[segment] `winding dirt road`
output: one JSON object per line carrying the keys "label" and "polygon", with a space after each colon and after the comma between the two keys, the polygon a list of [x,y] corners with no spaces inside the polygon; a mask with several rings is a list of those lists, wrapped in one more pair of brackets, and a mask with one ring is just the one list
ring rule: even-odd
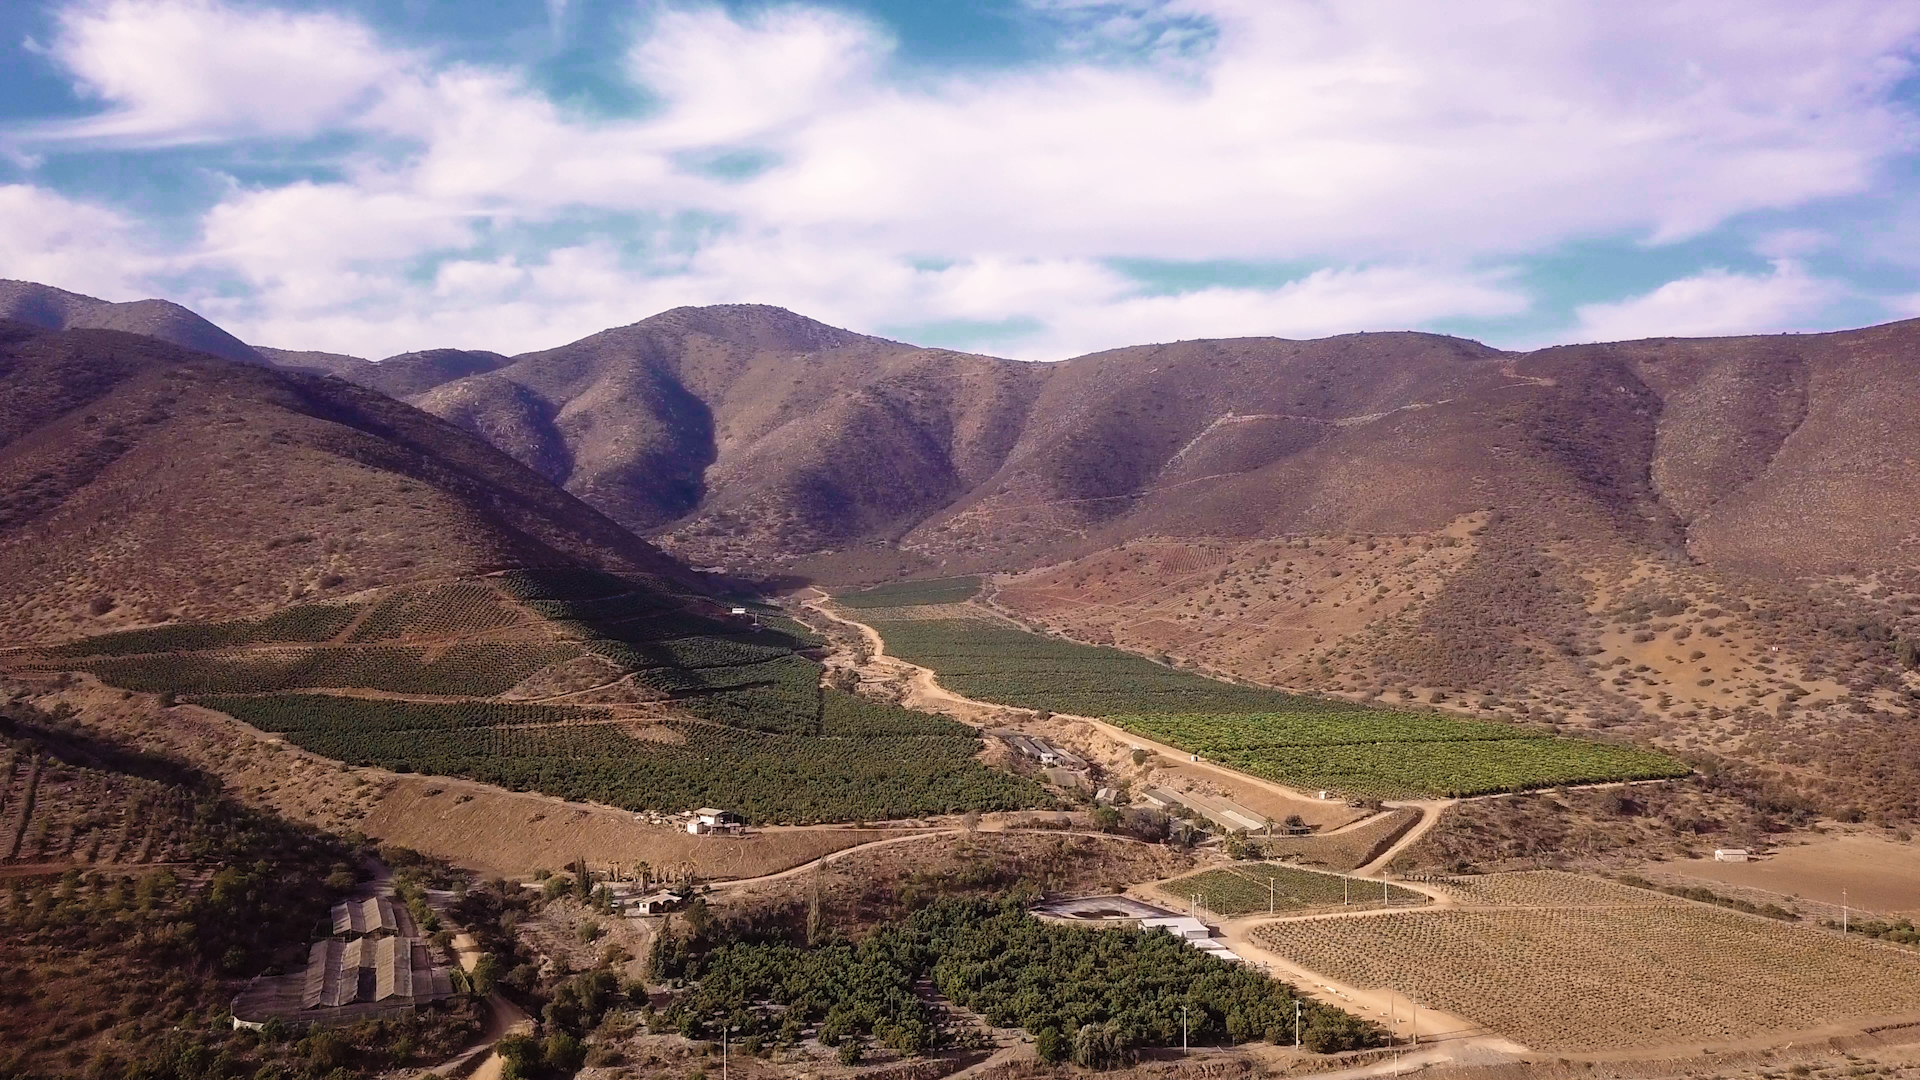
{"label": "winding dirt road", "polygon": [[[831,621],[857,630],[868,644],[871,668],[906,676],[912,691],[904,704],[930,709],[976,724],[1008,712],[1008,707],[959,695],[939,685],[935,671],[886,654],[884,638],[876,628],[828,608],[829,597],[822,592],[817,598],[802,602],[804,607]],[[1146,749],[1180,765],[1182,772],[1207,774],[1228,786],[1245,785],[1307,808],[1324,810],[1328,803],[1306,791],[1203,760],[1193,761],[1191,753],[1120,728],[1096,717],[1057,713],[1055,719],[1084,724],[1118,743]],[[1390,808],[1409,808],[1418,811],[1422,818],[1383,854],[1353,873],[1368,878],[1383,872],[1391,860],[1434,828],[1442,812],[1458,800],[1434,799],[1383,803]],[[1336,832],[1353,828],[1372,818],[1345,824]]]}

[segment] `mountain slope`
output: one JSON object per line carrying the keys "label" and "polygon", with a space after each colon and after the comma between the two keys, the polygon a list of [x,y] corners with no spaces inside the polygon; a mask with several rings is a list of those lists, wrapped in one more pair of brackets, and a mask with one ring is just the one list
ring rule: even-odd
{"label": "mountain slope", "polygon": [[263,364],[267,361],[259,352],[185,307],[164,300],[150,299],[124,303],[113,303],[39,284],[0,279],[0,319],[10,319],[48,330],[83,329],[114,330],[157,338],[185,348],[240,362]]}
{"label": "mountain slope", "polygon": [[771,307],[739,306],[674,311],[549,351],[521,356],[497,370],[441,384],[409,400],[474,430],[631,528],[672,527],[690,550],[719,555],[733,546],[793,552],[898,535],[993,474],[1011,446],[1042,368],[861,337]]}
{"label": "mountain slope", "polygon": [[1465,514],[1502,506],[1550,533],[1609,538],[1634,551],[1698,558],[1769,574],[1910,563],[1920,532],[1920,483],[1904,449],[1920,438],[1920,379],[1913,371],[1920,327],[1911,322],[1839,334],[1635,342],[1510,353],[1428,333],[1359,334],[1314,341],[1237,339],[1136,347],[1040,365],[927,349],[842,332],[776,308],[730,306],[679,310],[457,378],[459,366],[416,365],[391,388],[422,387],[408,399],[479,434],[631,528],[649,530],[696,561],[818,568],[822,551],[877,546],[912,564],[996,570],[1039,565],[1144,535],[1265,536],[1291,532],[1434,530]]}
{"label": "mountain slope", "polygon": [[0,613],[0,635],[13,644],[172,618],[201,619],[253,614],[294,600],[382,584],[447,577],[500,566],[575,564],[686,581],[684,570],[627,531],[461,430],[382,395],[344,382],[220,360],[146,337],[93,329],[47,332],[18,323],[0,323],[0,578],[10,583]]}

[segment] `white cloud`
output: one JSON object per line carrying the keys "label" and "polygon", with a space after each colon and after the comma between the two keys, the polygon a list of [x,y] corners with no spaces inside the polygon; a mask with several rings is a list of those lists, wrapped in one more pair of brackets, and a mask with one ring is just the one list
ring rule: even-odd
{"label": "white cloud", "polygon": [[115,211],[75,201],[49,191],[26,185],[0,185],[0,277],[38,282],[115,301],[139,298],[140,279],[158,268],[159,261],[139,248],[132,223]]}
{"label": "white cloud", "polygon": [[1667,283],[1646,294],[1615,303],[1581,305],[1577,309],[1578,325],[1569,338],[1580,341],[1614,341],[1653,337],[1697,337],[1800,329],[1846,291],[1839,283],[1810,275],[1798,262],[1777,259],[1768,275],[1744,274],[1717,269]]}
{"label": "white cloud", "polygon": [[249,135],[305,136],[347,119],[408,62],[403,54],[386,48],[364,24],[340,15],[238,7],[213,0],[100,0],[68,7],[59,15],[59,34],[49,51],[72,75],[81,94],[107,102],[110,111],[85,120],[43,128],[38,134],[46,137],[131,140],[150,143],[194,142]]}
{"label": "white cloud", "polygon": [[[1028,0],[1035,13],[1068,28],[1064,58],[1011,70],[900,78],[888,32],[825,7],[775,6],[739,16],[709,5],[655,5],[626,54],[626,72],[656,103],[632,118],[585,118],[545,96],[522,70],[431,63],[347,17],[209,0],[89,0],[66,10],[52,55],[110,109],[62,132],[149,141],[332,133],[354,143],[335,182],[238,185],[203,217],[199,245],[174,254],[181,268],[253,284],[248,298],[191,297],[259,339],[373,354],[445,343],[504,349],[547,345],[677,303],[761,300],[861,329],[948,320],[1039,324],[1014,350],[1036,357],[1146,340],[1248,333],[1308,334],[1512,315],[1528,304],[1514,278],[1484,269],[1569,240],[1626,234],[1660,243],[1713,228],[1738,215],[1869,190],[1887,159],[1915,148],[1915,119],[1890,102],[1920,38],[1920,7],[1863,0],[1692,0],[1639,4],[1383,0]],[[1582,334],[1646,325],[1741,329],[1809,316],[1823,287],[1793,261],[1820,237],[1784,226],[1762,244],[1780,262],[1770,276],[1706,272],[1631,301],[1581,309]],[[1158,297],[1111,267],[1113,258],[1295,260],[1327,268],[1277,289],[1211,288]],[[486,248],[486,238],[575,220],[618,222],[623,235]],[[734,156],[766,162],[760,173],[729,179],[693,164]],[[548,3],[556,28],[569,6]]]}

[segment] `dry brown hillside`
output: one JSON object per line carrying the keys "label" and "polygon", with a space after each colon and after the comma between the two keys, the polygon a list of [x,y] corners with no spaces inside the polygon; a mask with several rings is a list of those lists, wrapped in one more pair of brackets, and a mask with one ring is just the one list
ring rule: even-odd
{"label": "dry brown hillside", "polygon": [[579,563],[675,577],[684,571],[643,542],[492,448],[454,427],[385,396],[336,380],[228,362],[148,338],[107,331],[46,332],[20,323],[0,323],[0,581],[0,640],[13,644],[175,619],[211,619],[269,610],[299,598],[325,597],[383,584],[448,577],[503,565]]}
{"label": "dry brown hillside", "polygon": [[626,525],[649,530],[698,561],[810,570],[828,553],[887,547],[895,565],[1000,570],[1048,564],[1144,536],[1271,537],[1292,534],[1437,531],[1462,515],[1502,508],[1546,541],[1596,539],[1633,556],[1652,553],[1774,576],[1911,566],[1920,544],[1920,481],[1911,448],[1920,444],[1920,322],[1835,334],[1638,342],[1507,353],[1461,339],[1414,333],[1359,334],[1321,340],[1235,339],[1135,347],[1044,365],[934,350],[850,334],[775,308],[741,305],[673,311],[548,351],[511,358],[443,350],[371,364],[392,374],[346,373],[473,430]]}
{"label": "dry brown hillside", "polygon": [[10,319],[48,330],[77,329],[114,330],[153,337],[190,349],[231,360],[256,364],[267,362],[260,353],[192,311],[169,301],[154,298],[117,304],[35,283],[0,279],[0,319]]}
{"label": "dry brown hillside", "polygon": [[674,311],[546,352],[526,355],[497,370],[445,383],[409,399],[480,434],[631,528],[665,530],[665,541],[702,561],[748,563],[765,554],[800,553],[897,537],[995,474],[1015,440],[1046,369],[863,337],[773,308],[746,305]]}

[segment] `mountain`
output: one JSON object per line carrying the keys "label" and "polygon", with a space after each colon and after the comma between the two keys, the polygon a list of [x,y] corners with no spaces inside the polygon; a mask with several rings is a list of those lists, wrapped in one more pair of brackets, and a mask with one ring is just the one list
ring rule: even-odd
{"label": "mountain", "polygon": [[847,333],[772,307],[725,306],[673,311],[546,352],[460,363],[410,361],[404,377],[369,381],[479,434],[629,527],[652,531],[697,559],[774,565],[860,545],[894,547],[925,566],[1000,570],[1044,564],[1145,534],[1260,537],[1297,532],[1429,530],[1495,505],[1584,534],[1604,533],[1634,547],[1772,574],[1907,564],[1920,540],[1920,481],[1907,448],[1920,443],[1920,322],[1836,334],[1632,342],[1509,353],[1460,339],[1417,333],[1359,334],[1313,341],[1238,339],[1141,346],[1039,365],[923,348]]}
{"label": "mountain", "polygon": [[275,367],[326,375],[333,375],[397,398],[404,398],[418,394],[448,381],[491,371],[510,362],[506,356],[493,352],[441,349],[400,354],[378,361],[332,353],[255,347]]}
{"label": "mountain", "polygon": [[1430,333],[1364,333],[1318,340],[1224,339],[1137,346],[1041,365],[917,347],[845,332],[772,307],[731,306],[673,311],[429,388],[407,399],[483,437],[615,519],[691,561],[836,583],[984,572],[997,574],[990,603],[1033,625],[1261,683],[1603,729],[1684,751],[1759,763],[1800,799],[1897,817],[1920,816],[1920,778],[1907,751],[1920,726],[1920,321],[1829,334],[1625,342],[1513,352]]}
{"label": "mountain", "polygon": [[687,582],[685,570],[615,523],[469,434],[391,398],[348,382],[219,359],[149,337],[104,330],[51,331],[21,322],[0,322],[0,578],[9,582],[0,606],[0,638],[14,644],[172,619],[199,620],[256,614],[301,599],[348,593],[376,585],[444,578],[507,566],[579,565]]}
{"label": "mountain", "polygon": [[47,330],[86,329],[113,330],[157,338],[185,348],[239,362],[261,364],[267,362],[259,352],[187,308],[165,300],[150,299],[124,303],[114,303],[30,282],[0,280],[0,319],[10,319]]}
{"label": "mountain", "polygon": [[897,537],[990,479],[1004,460],[1049,369],[856,335],[775,308],[744,305],[674,311],[549,351],[520,356],[494,370],[443,383],[408,399],[477,433],[633,529],[662,529],[684,548],[714,560],[731,560],[733,551],[796,552]]}

